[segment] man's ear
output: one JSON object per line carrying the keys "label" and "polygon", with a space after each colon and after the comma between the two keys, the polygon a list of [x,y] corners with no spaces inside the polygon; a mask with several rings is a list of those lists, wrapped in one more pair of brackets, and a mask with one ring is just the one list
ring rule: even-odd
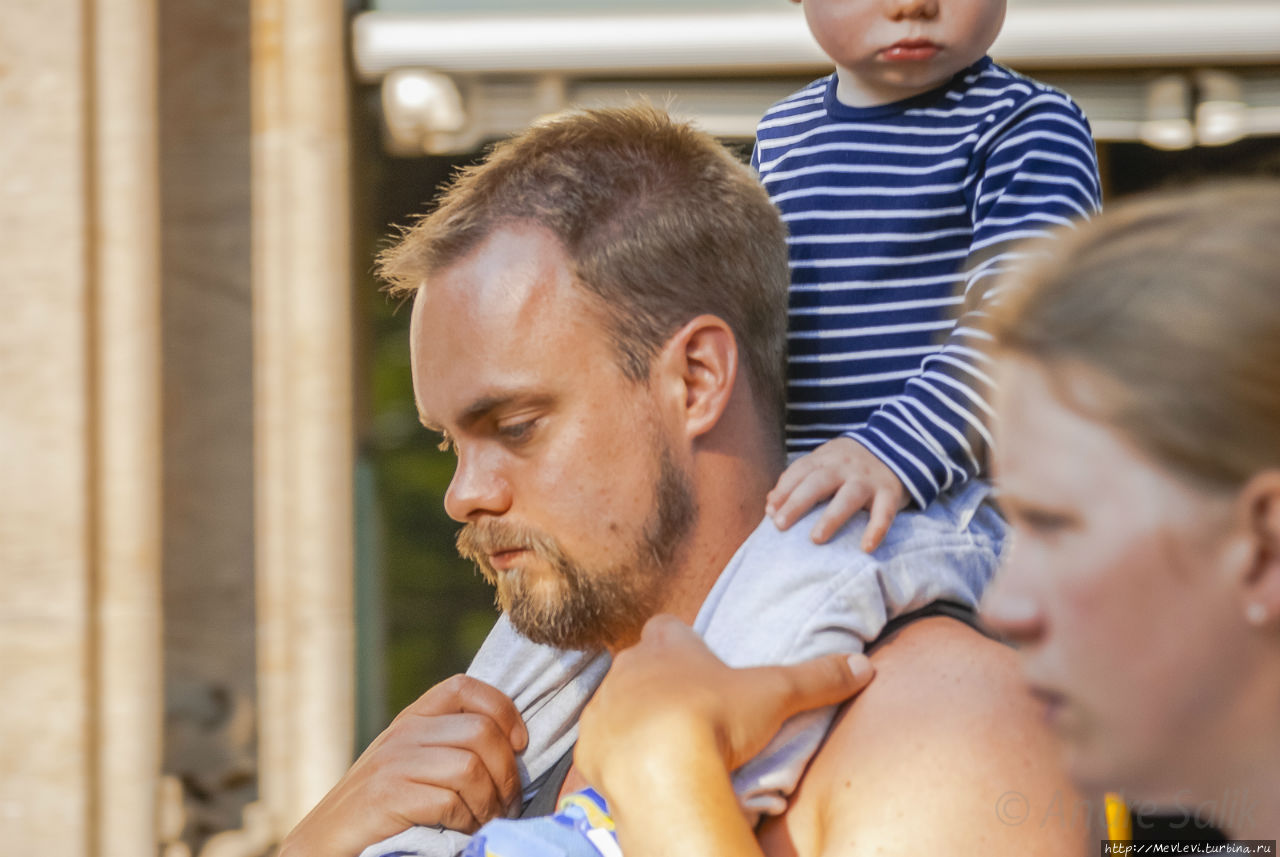
{"label": "man's ear", "polygon": [[685,434],[690,438],[704,434],[717,424],[730,400],[737,377],[738,365],[738,350],[736,340],[727,323],[716,315],[704,314],[692,319],[670,338],[658,358],[661,382],[672,393]]}
{"label": "man's ear", "polygon": [[1242,611],[1250,624],[1265,625],[1280,623],[1280,470],[1268,470],[1253,476],[1241,491],[1237,507],[1243,531],[1250,546],[1248,562],[1242,568]]}

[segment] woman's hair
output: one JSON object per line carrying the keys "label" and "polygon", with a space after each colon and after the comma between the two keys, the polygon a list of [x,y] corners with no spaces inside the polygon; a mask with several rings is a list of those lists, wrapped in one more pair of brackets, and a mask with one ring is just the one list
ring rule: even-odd
{"label": "woman's hair", "polygon": [[1256,179],[1155,195],[1117,205],[1092,222],[1062,233],[1036,248],[1029,265],[1018,272],[992,314],[992,329],[998,348],[1034,360],[1052,372],[1079,366],[1105,376],[1100,412],[1091,413],[1115,427],[1160,464],[1212,487],[1235,488],[1263,469],[1280,466],[1280,182]]}

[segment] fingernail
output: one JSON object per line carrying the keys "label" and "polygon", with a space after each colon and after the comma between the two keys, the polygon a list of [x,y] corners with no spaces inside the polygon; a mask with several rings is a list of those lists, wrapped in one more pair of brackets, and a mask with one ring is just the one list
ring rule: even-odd
{"label": "fingernail", "polygon": [[874,668],[865,655],[858,653],[849,656],[848,661],[852,675],[856,681],[861,682],[871,677],[874,672]]}

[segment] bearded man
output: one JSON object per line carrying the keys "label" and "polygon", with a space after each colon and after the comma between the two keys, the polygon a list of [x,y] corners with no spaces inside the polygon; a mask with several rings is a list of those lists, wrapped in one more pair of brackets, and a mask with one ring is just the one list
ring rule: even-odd
{"label": "bearded man", "polygon": [[[988,575],[996,552],[966,529],[987,513],[980,492],[932,514],[903,512],[885,541],[898,554],[906,543],[937,552],[938,578],[903,578],[858,548],[865,515],[829,546],[813,546],[803,525],[782,534],[763,518],[766,496],[786,464],[783,440],[788,270],[785,227],[752,173],[712,139],[650,107],[574,112],[534,126],[459,176],[435,211],[406,232],[382,258],[382,271],[398,293],[413,295],[410,342],[415,397],[424,426],[439,433],[458,461],[444,506],[463,525],[458,544],[496,587],[504,617],[470,672],[434,686],[396,719],[283,844],[282,856],[349,857],[407,827],[442,829],[450,849],[488,819],[550,810],[556,797],[581,784],[572,767],[572,730],[533,728],[548,710],[569,726],[613,654],[637,642],[647,619],[664,612],[696,627],[710,607],[735,619],[707,629],[708,644],[730,663],[739,650],[770,651],[800,634],[823,639],[831,627],[853,632],[853,644],[880,636],[891,613],[913,616],[872,653],[877,679],[838,719],[794,799],[764,795],[777,813],[759,829],[768,853],[795,853],[795,844],[855,839],[868,850],[1065,854],[1083,847],[1082,831],[1005,823],[996,801],[1011,790],[1043,808],[1072,795],[1032,702],[1022,691],[1012,653],[951,615],[913,611],[938,596],[977,598],[958,558],[981,556]],[[820,700],[851,678],[827,660],[780,668]],[[850,588],[826,590],[830,561]],[[385,843],[370,854],[430,853]]]}

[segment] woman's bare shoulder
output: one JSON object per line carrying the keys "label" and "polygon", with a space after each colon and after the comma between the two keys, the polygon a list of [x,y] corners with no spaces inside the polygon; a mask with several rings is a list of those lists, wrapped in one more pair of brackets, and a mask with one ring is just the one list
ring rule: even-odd
{"label": "woman's bare shoulder", "polygon": [[1024,691],[1014,651],[955,620],[939,617],[912,622],[872,655],[877,671],[874,681],[838,718],[783,819],[763,828],[761,840],[768,853],[814,857],[818,855],[917,854],[929,849],[953,855],[1078,855],[1089,846],[1088,807],[1071,787],[1062,768],[1059,751],[1034,700]]}

